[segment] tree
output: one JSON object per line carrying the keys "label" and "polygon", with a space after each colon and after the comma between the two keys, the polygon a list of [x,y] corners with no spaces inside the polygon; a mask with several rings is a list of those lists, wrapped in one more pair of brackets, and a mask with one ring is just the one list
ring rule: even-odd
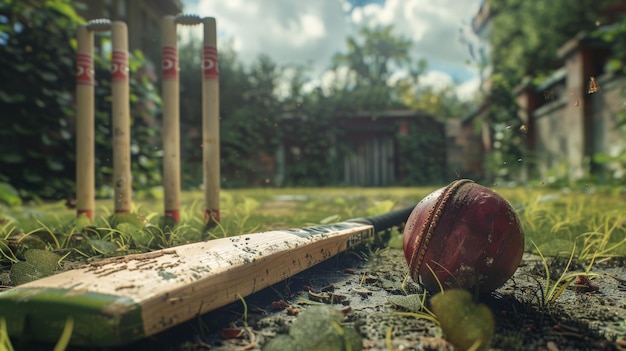
{"label": "tree", "polygon": [[73,184],[73,153],[67,153],[73,148],[72,127],[69,122],[73,113],[74,63],[74,49],[69,45],[80,19],[67,1],[23,1],[3,0],[0,4],[0,33],[0,79],[3,83],[0,89],[0,109],[2,116],[0,120],[0,182],[8,182],[20,191],[21,196],[63,197]]}
{"label": "tree", "polygon": [[[327,185],[331,178],[327,173],[337,168],[328,166],[331,159],[326,153],[332,145],[329,140],[337,129],[332,124],[333,106],[329,98],[320,93],[303,91],[306,67],[283,67],[278,65],[267,56],[260,55],[251,65],[243,65],[229,43],[223,43],[219,51],[220,87],[220,127],[222,187],[233,187],[274,184],[307,185]],[[191,40],[180,47],[181,83],[181,133],[186,136],[183,140],[184,170],[184,181],[187,186],[200,185],[202,171],[199,126],[200,121],[201,77],[199,73],[199,44]],[[277,150],[290,149],[285,152],[285,182],[271,178],[277,171],[266,169],[274,158]],[[302,150],[297,156],[290,152],[292,148]],[[284,88],[279,94],[280,85]]]}
{"label": "tree", "polygon": [[276,95],[282,68],[278,66],[267,56],[261,55],[250,68],[242,71],[235,65],[230,73],[241,78],[230,81],[225,76],[222,81],[226,92],[230,95],[229,104],[223,107],[221,138],[223,148],[222,155],[222,165],[227,176],[224,182],[235,186],[250,185],[259,185],[266,181],[267,175],[264,164],[258,161],[264,157],[272,157],[279,143],[280,136],[281,110],[279,101]]}
{"label": "tree", "polygon": [[573,2],[568,0],[540,1],[506,0],[490,0],[491,8],[494,14],[493,21],[493,27],[490,33],[489,41],[493,49],[492,58],[494,72],[503,74],[507,80],[520,81],[524,75],[550,71],[558,66],[557,49],[573,36],[583,31],[593,31],[602,20],[599,11],[607,4],[615,0],[582,0]]}
{"label": "tree", "polygon": [[335,117],[338,107],[338,102],[334,96],[325,95],[319,87],[307,92],[303,90],[304,82],[304,69],[300,68],[289,80],[290,94],[282,103],[285,118],[281,121],[282,141],[282,146],[285,157],[285,179],[283,184],[290,186],[320,186],[338,184],[341,180],[341,162],[346,145],[343,141],[343,129],[337,124]]}
{"label": "tree", "polygon": [[[4,83],[0,88],[0,173],[0,182],[7,182],[17,189],[23,198],[64,198],[73,194],[75,173],[75,147],[74,136],[75,110],[75,66],[76,48],[75,35],[78,24],[86,22],[74,11],[69,0],[0,0],[0,81]],[[133,141],[133,170],[141,171],[133,186],[138,189],[157,184],[160,176],[155,148],[146,141],[153,141],[155,130],[150,126],[159,111],[160,100],[148,76],[136,74],[145,68],[140,52],[136,52],[129,62],[131,73],[131,109]],[[97,185],[103,188],[110,173],[111,145],[110,109],[110,64],[99,55],[94,56],[98,84],[96,88],[96,104],[99,111],[96,115]]]}
{"label": "tree", "polygon": [[[341,86],[336,87],[334,93],[342,104],[341,109],[353,109],[358,106],[363,109],[385,109],[397,104],[393,90],[389,85],[389,81],[393,72],[403,69],[411,72],[411,61],[409,50],[412,44],[411,40],[403,37],[394,35],[392,25],[373,28],[362,28],[359,32],[359,38],[349,37],[346,42],[347,46],[347,53],[336,54],[333,59],[333,69],[337,75],[341,75],[340,68],[347,67],[347,77],[342,77],[345,83]],[[417,71],[413,69],[411,73]]]}
{"label": "tree", "polygon": [[[202,40],[196,38],[179,44],[179,63],[180,69],[179,73],[180,105],[181,161],[181,179],[183,188],[192,188],[202,184],[203,179],[202,174],[202,130],[201,126],[202,122]],[[220,66],[223,66],[223,54],[220,50]],[[221,101],[225,96],[220,96]]]}
{"label": "tree", "polygon": [[451,118],[463,117],[475,102],[462,100],[458,97],[457,93],[452,85],[448,85],[441,88],[413,83],[406,80],[398,82],[398,94],[400,101],[411,109],[437,118],[441,121]]}
{"label": "tree", "polygon": [[[568,40],[582,31],[593,31],[602,20],[600,10],[607,4],[615,0],[588,0],[574,1],[564,0],[542,1],[504,0],[489,0],[492,13],[492,26],[488,40],[492,49],[491,62],[493,69],[491,78],[492,86],[488,94],[490,105],[486,115],[486,121],[490,126],[493,134],[503,138],[497,142],[499,146],[497,154],[491,153],[498,160],[491,160],[491,165],[518,164],[517,160],[524,157],[524,134],[519,132],[522,122],[518,117],[518,108],[513,91],[525,76],[536,77],[544,77],[560,65],[557,50]],[[496,128],[505,129],[503,134]]]}
{"label": "tree", "polygon": [[[622,15],[620,19],[611,26],[598,28],[592,35],[604,41],[611,48],[611,55],[606,65],[607,70],[621,76],[626,75],[626,15]],[[610,175],[609,179],[617,184],[626,185],[626,142],[622,141],[623,142],[613,145],[614,153],[600,153],[593,155],[593,161],[605,165],[604,170]],[[626,111],[622,110],[616,114],[616,123],[615,127],[626,137]],[[626,89],[622,89],[621,96],[626,99]]]}

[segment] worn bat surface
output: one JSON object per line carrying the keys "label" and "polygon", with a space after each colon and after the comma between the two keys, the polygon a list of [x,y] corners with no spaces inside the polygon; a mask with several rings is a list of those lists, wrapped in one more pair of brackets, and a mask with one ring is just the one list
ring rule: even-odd
{"label": "worn bat surface", "polygon": [[112,346],[125,344],[155,334],[207,312],[217,309],[296,274],[374,236],[376,232],[406,221],[412,207],[379,216],[325,225],[236,236],[185,245],[153,252],[116,257],[94,262],[77,269],[65,272],[15,287],[0,294],[0,317],[6,318],[9,335],[53,342],[58,339],[68,318],[73,318],[74,326],[71,343],[78,345]]}

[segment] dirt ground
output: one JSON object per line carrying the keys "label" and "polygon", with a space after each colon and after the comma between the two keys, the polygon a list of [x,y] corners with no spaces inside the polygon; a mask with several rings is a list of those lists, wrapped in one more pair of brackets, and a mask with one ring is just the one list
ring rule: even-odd
{"label": "dirt ground", "polygon": [[[391,303],[390,297],[422,292],[412,281],[403,285],[407,270],[402,250],[384,249],[365,254],[351,253],[342,254],[288,280],[246,298],[247,312],[242,307],[242,303],[235,303],[157,336],[123,349],[232,351],[237,350],[263,350],[271,340],[287,334],[294,323],[304,312],[320,303],[330,305],[345,315],[340,323],[344,330],[354,328],[362,338],[360,344],[364,350],[454,350],[438,326],[431,321],[398,315],[403,309]],[[597,291],[569,286],[555,303],[544,303],[541,291],[545,282],[544,268],[538,256],[526,254],[514,277],[494,293],[480,297],[480,301],[490,307],[495,317],[496,329],[489,350],[626,350],[626,271],[623,260],[596,264],[591,272],[598,274],[592,281]],[[567,259],[548,259],[554,276],[558,276],[565,266]],[[583,271],[585,267],[574,265],[573,271]],[[316,331],[311,329],[310,336],[315,337]],[[343,350],[339,347],[327,350]]]}
{"label": "dirt ground", "polygon": [[[399,315],[404,309],[390,302],[395,297],[423,292],[419,286],[410,281],[405,281],[407,270],[402,250],[393,249],[369,250],[368,252],[352,252],[344,253],[291,278],[246,298],[246,310],[241,302],[235,303],[174,328],[149,339],[116,350],[205,350],[224,351],[247,350],[274,350],[273,346],[265,347],[274,339],[287,335],[296,321],[306,315],[305,311],[320,305],[332,306],[339,315],[340,330],[354,330],[359,345],[364,350],[454,350],[439,327],[431,321]],[[489,350],[626,350],[626,270],[624,259],[595,264],[591,272],[598,274],[591,282],[598,290],[588,292],[570,285],[554,303],[545,303],[541,292],[545,284],[544,268],[538,256],[526,254],[513,278],[495,292],[478,299],[492,310],[496,324],[495,334],[490,343]],[[567,263],[567,258],[548,258],[553,277],[558,277]],[[14,349],[50,350],[52,345],[21,345],[18,340]],[[300,348],[294,345],[293,350],[349,350],[336,346],[318,347],[312,348]],[[316,337],[320,331],[305,328],[303,338]],[[574,264],[569,271],[584,271],[585,267]],[[104,350],[100,348],[79,349],[72,348],[68,350]],[[281,345],[280,350],[290,349]]]}

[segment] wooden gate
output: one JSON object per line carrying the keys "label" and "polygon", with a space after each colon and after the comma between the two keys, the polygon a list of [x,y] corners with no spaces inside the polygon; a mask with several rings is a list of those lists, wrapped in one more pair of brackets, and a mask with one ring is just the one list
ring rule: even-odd
{"label": "wooden gate", "polygon": [[395,149],[393,136],[378,135],[370,138],[358,138],[353,145],[353,152],[345,157],[344,162],[344,181],[346,185],[367,186],[385,186],[392,185],[395,181],[395,164],[394,159]]}

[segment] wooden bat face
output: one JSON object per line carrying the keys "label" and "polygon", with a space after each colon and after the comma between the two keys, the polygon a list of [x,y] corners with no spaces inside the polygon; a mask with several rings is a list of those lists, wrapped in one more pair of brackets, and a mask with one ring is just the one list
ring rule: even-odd
{"label": "wooden bat face", "polygon": [[238,236],[197,243],[147,253],[116,257],[91,263],[79,268],[25,284],[0,294],[0,316],[7,320],[9,334],[53,342],[57,340],[68,317],[75,319],[71,344],[83,345],[113,346],[125,344],[152,335],[200,315],[228,304],[287,278],[329,258],[373,236],[374,226],[353,222],[341,222],[332,224]]}

